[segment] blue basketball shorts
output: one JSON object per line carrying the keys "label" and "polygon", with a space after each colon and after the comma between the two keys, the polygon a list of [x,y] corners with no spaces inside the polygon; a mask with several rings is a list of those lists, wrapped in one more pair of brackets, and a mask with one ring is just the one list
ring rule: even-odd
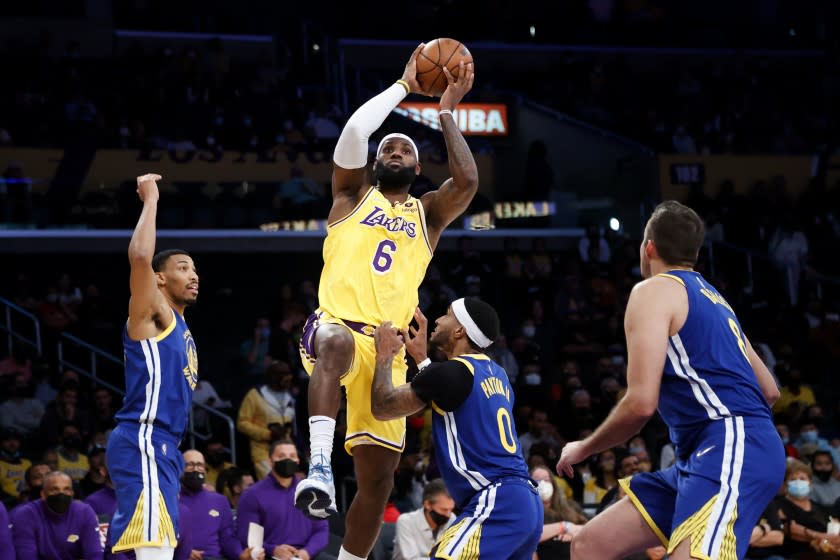
{"label": "blue basketball shorts", "polygon": [[544,519],[543,505],[533,482],[526,479],[513,477],[502,479],[476,494],[451,526],[445,531],[430,553],[431,558],[454,560],[486,559],[491,560],[531,560],[539,542],[542,531]]}
{"label": "blue basketball shorts", "polygon": [[638,474],[620,481],[623,490],[670,553],[686,538],[690,538],[692,557],[704,560],[732,560],[744,558],[753,529],[767,506],[777,493],[784,479],[785,457],[782,443],[770,420],[730,417],[708,423],[697,437],[697,443],[690,455],[684,455],[671,467],[662,471]]}
{"label": "blue basketball shorts", "polygon": [[178,448],[178,440],[166,432],[147,425],[120,423],[110,435],[106,451],[106,462],[110,477],[114,485],[117,501],[117,509],[110,524],[109,545],[114,553],[144,547],[177,546],[179,518],[178,496],[180,489],[180,478],[184,468],[183,457]]}

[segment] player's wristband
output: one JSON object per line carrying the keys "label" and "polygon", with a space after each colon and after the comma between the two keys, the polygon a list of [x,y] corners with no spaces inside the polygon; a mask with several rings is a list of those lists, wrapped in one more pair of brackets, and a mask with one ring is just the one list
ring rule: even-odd
{"label": "player's wristband", "polygon": [[445,109],[441,109],[443,110],[439,110],[439,117],[445,114],[447,114],[451,116],[453,116],[453,114],[451,110]]}
{"label": "player's wristband", "polygon": [[431,364],[431,359],[427,357],[427,358],[422,361],[418,364],[417,363],[418,371],[418,372],[423,370],[425,368]]}
{"label": "player's wristband", "polygon": [[396,83],[404,87],[406,91],[406,94],[411,93],[410,87],[408,83],[404,80],[401,79],[396,81]]}

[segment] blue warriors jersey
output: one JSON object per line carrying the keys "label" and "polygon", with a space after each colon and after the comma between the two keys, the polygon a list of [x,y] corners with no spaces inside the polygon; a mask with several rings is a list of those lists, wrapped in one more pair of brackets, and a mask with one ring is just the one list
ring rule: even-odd
{"label": "blue warriors jersey", "polygon": [[192,400],[192,394],[198,379],[198,361],[195,343],[183,317],[173,309],[173,318],[166,330],[156,337],[139,341],[131,340],[125,327],[123,334],[125,365],[126,393],[122,407],[116,415],[117,422],[151,425],[178,439],[182,437],[186,429]]}
{"label": "blue warriors jersey", "polygon": [[463,507],[478,492],[507,477],[529,478],[527,466],[522,456],[521,449],[512,419],[513,393],[505,370],[484,354],[471,354],[452,358],[465,364],[474,377],[472,390],[466,400],[454,411],[446,412],[433,404],[433,438],[442,477],[455,502]]}
{"label": "blue warriors jersey", "polygon": [[670,429],[670,436],[677,449],[678,456],[691,452],[709,421],[739,416],[771,420],[770,408],[764,397],[748,358],[745,339],[736,315],[724,298],[697,272],[685,270],[673,270],[661,275],[682,284],[687,292],[689,309],[685,324],[669,341],[659,400],[659,412]]}

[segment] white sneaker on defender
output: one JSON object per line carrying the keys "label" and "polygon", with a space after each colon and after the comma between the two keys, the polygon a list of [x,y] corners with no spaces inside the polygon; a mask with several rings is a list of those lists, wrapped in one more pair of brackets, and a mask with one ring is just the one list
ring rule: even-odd
{"label": "white sneaker on defender", "polygon": [[337,513],[337,507],[335,501],[335,491],[333,477],[330,464],[325,462],[311,463],[307,478],[301,481],[296,488],[295,495],[295,507],[311,518],[317,520],[323,520]]}

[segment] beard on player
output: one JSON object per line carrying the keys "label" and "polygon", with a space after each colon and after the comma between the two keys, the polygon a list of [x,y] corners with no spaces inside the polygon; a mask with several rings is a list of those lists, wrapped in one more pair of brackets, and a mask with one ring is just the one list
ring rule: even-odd
{"label": "beard on player", "polygon": [[400,191],[407,190],[415,180],[417,173],[414,166],[401,166],[391,165],[391,162],[398,160],[390,160],[386,163],[378,161],[374,168],[374,177],[380,190],[389,191]]}

